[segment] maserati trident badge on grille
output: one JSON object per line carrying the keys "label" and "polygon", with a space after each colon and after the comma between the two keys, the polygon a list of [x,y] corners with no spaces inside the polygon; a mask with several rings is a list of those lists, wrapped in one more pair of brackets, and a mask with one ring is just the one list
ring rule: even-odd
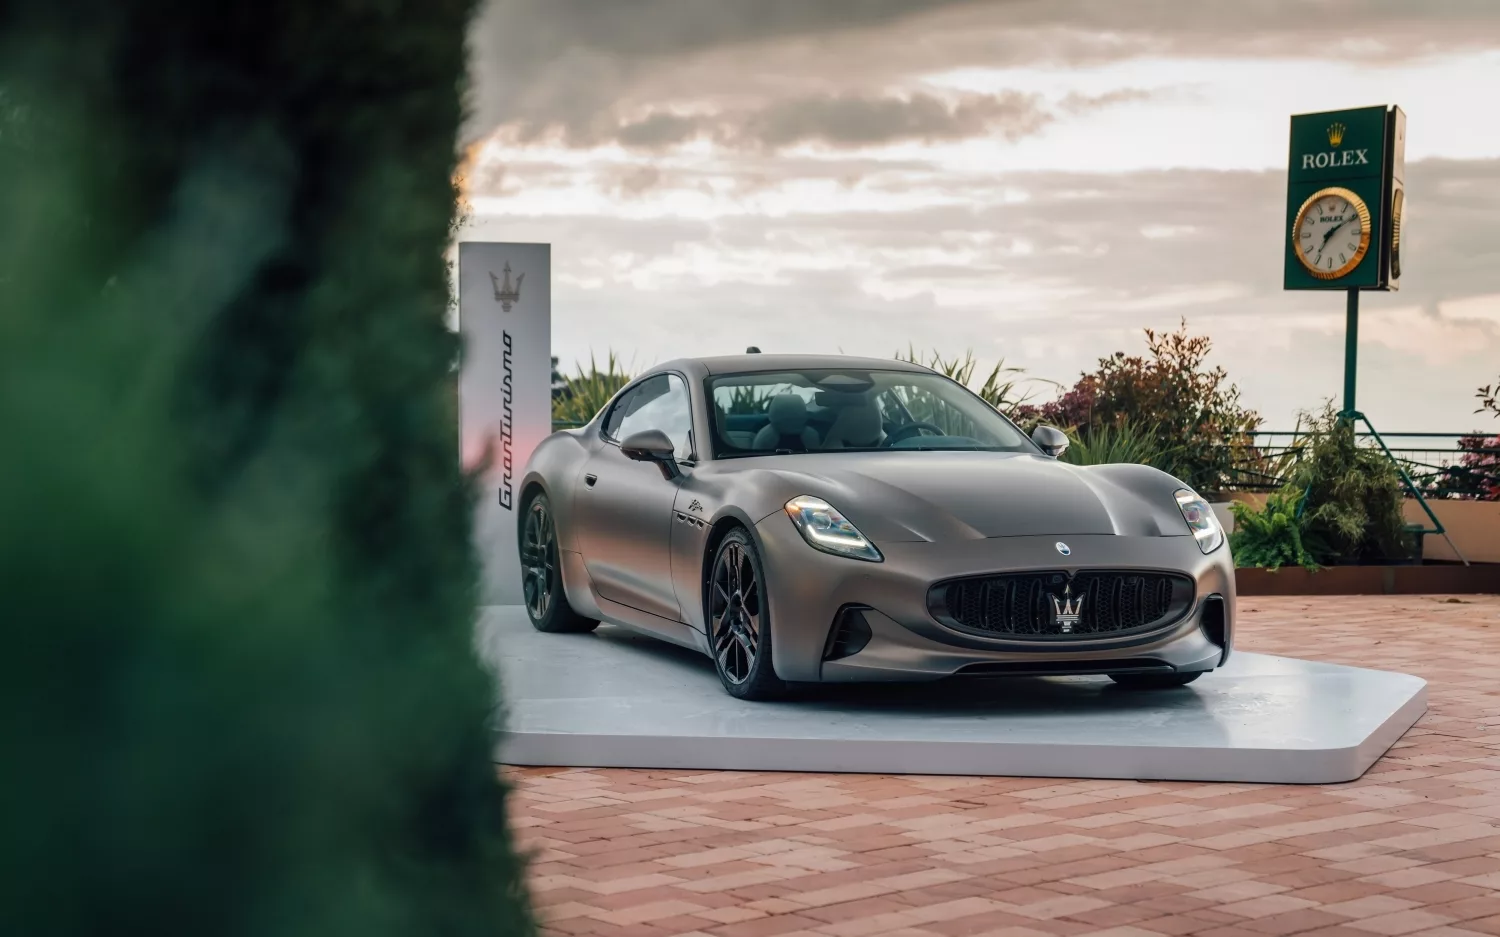
{"label": "maserati trident badge on grille", "polygon": [[1062,634],[1072,634],[1081,619],[1081,612],[1084,596],[1073,598],[1071,594],[1071,584],[1065,586],[1063,597],[1051,596],[1054,613],[1054,621]]}
{"label": "maserati trident badge on grille", "polygon": [[1070,547],[1065,542],[1056,542],[1055,547],[1061,555],[1066,556],[1070,555],[1071,551]]}

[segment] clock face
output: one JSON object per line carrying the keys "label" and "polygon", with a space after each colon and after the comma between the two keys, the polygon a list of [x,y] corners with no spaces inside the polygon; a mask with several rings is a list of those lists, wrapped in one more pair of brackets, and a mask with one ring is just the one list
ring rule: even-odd
{"label": "clock face", "polygon": [[1370,240],[1370,216],[1367,206],[1357,195],[1346,189],[1335,187],[1316,192],[1300,208],[1293,226],[1294,249],[1299,260],[1313,275],[1323,279],[1334,279],[1345,275],[1358,266],[1368,249]]}

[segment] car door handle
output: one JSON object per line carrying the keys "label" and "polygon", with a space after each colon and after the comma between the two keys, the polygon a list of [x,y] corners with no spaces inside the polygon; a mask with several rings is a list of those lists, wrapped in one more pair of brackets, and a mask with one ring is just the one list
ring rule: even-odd
{"label": "car door handle", "polygon": [[584,479],[586,487],[593,488],[597,481],[597,475],[593,474],[585,474]]}

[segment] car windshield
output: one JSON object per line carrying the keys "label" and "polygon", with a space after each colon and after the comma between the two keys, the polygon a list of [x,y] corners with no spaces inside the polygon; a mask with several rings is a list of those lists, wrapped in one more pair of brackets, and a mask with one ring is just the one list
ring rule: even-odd
{"label": "car windshield", "polygon": [[836,451],[868,451],[880,449],[1005,451],[1034,453],[1038,451],[1021,430],[984,401],[954,381],[937,374],[898,370],[811,369],[717,375],[706,379],[716,458]]}

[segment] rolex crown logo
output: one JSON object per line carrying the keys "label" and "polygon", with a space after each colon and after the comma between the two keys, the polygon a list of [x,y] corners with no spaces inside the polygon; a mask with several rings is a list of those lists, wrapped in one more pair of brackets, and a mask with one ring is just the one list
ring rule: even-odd
{"label": "rolex crown logo", "polygon": [[494,299],[501,305],[503,312],[509,312],[513,304],[519,301],[521,285],[524,278],[524,273],[517,275],[513,285],[511,279],[511,270],[508,260],[503,269],[503,279],[497,278],[493,272],[489,274],[494,290]]}
{"label": "rolex crown logo", "polygon": [[1341,145],[1346,131],[1345,125],[1340,122],[1334,122],[1327,127],[1327,137],[1330,145],[1337,147]]}

